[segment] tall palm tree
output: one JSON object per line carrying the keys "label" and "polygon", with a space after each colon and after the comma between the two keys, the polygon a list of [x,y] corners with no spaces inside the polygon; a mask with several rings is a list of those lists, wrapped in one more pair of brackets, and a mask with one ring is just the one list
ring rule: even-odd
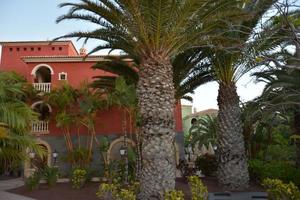
{"label": "tall palm tree", "polygon": [[[272,41],[273,37],[272,32],[257,28],[260,23],[268,24],[268,21],[264,22],[261,19],[277,0],[258,0],[245,2],[244,4],[240,5],[248,17],[242,17],[238,20],[231,23],[229,21],[229,27],[225,27],[227,31],[226,36],[218,39],[211,40],[210,45],[206,50],[212,53],[206,58],[212,65],[214,78],[219,84],[219,88],[217,100],[219,105],[217,134],[218,142],[218,179],[220,183],[232,190],[239,190],[248,187],[249,177],[243,134],[240,103],[236,88],[236,83],[242,75],[248,72],[256,66],[255,58],[279,45],[274,41],[269,44],[265,41]],[[223,30],[221,27],[215,31]],[[258,29],[260,34],[257,34]]]}
{"label": "tall palm tree", "polygon": [[0,72],[0,141],[0,163],[1,167],[0,170],[8,170],[13,168],[15,164],[20,165],[20,162],[26,160],[26,149],[29,148],[35,151],[41,156],[42,151],[36,143],[34,138],[30,134],[30,126],[31,122],[37,119],[37,115],[25,102],[29,94],[32,89],[23,77],[11,72]]}
{"label": "tall palm tree", "polygon": [[[225,23],[214,23],[219,19],[231,15],[237,11],[236,0],[212,1],[187,0],[181,1],[167,0],[163,1],[159,0],[100,0],[96,1],[88,0],[82,0],[78,3],[62,3],[60,7],[71,7],[68,13],[58,18],[57,22],[70,19],[78,19],[98,25],[96,30],[84,32],[80,31],[68,34],[58,38],[78,37],[88,39],[92,38],[105,41],[105,43],[96,47],[90,53],[103,49],[119,49],[130,55],[140,63],[138,73],[139,77],[137,88],[139,112],[141,116],[141,130],[143,138],[142,152],[143,156],[143,165],[140,199],[162,199],[165,191],[172,190],[175,186],[175,164],[173,144],[175,134],[174,130],[175,126],[174,118],[175,92],[173,80],[173,71],[170,59],[183,50],[196,45],[206,45],[206,39],[215,27]],[[226,10],[223,14],[220,10]]]}

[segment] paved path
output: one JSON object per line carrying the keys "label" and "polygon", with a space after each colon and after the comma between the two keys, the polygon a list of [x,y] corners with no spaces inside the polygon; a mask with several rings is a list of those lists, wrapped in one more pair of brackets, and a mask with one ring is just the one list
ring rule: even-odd
{"label": "paved path", "polygon": [[34,200],[36,199],[25,197],[20,195],[14,194],[5,191],[7,190],[19,187],[25,184],[22,178],[16,178],[18,179],[2,180],[0,182],[0,200]]}
{"label": "paved path", "polygon": [[232,193],[209,193],[209,200],[267,200],[267,193],[263,192],[236,192]]}

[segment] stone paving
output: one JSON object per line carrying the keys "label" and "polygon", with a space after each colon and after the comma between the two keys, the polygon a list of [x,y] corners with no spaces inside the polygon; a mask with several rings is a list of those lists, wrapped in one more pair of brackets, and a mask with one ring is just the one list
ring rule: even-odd
{"label": "stone paving", "polygon": [[267,198],[267,193],[263,192],[239,192],[229,193],[231,192],[225,193],[225,192],[223,193],[209,193],[209,200],[266,200]]}
{"label": "stone paving", "polygon": [[0,200],[35,200],[35,199],[14,194],[5,191],[7,190],[19,187],[25,184],[22,178],[16,178],[18,179],[2,180],[0,182]]}

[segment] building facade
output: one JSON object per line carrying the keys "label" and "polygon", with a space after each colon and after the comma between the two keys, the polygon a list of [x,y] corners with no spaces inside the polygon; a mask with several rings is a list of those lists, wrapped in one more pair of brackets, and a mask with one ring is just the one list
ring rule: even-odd
{"label": "building facade", "polygon": [[[29,83],[33,85],[35,89],[43,93],[47,93],[60,86],[65,82],[76,88],[83,82],[92,82],[94,76],[109,75],[115,76],[108,72],[100,70],[92,70],[91,66],[106,59],[104,56],[89,56],[85,58],[85,52],[83,48],[78,52],[71,41],[58,41],[54,42],[44,41],[26,41],[24,42],[1,42],[2,49],[0,67],[0,71],[13,71],[25,77]],[[64,138],[62,130],[57,127],[55,120],[45,120],[40,116],[40,121],[32,122],[31,131],[37,138],[37,142],[45,148],[47,152],[47,156],[42,162],[46,165],[51,166],[55,163],[61,170],[66,172],[71,168],[64,162],[53,158],[53,152],[58,153],[59,157],[63,157],[67,152]],[[122,123],[122,111],[118,108],[112,108],[108,110],[102,110],[97,113],[95,130],[97,137],[105,135],[109,137],[110,141],[109,153],[111,158],[117,157],[118,148],[120,148],[120,144],[124,141]],[[182,151],[183,137],[180,102],[176,106],[174,115],[176,123],[176,141],[173,146],[176,150],[176,158],[183,157],[183,149]],[[39,100],[31,103],[32,110],[42,111],[41,116],[45,114],[52,115],[55,113],[55,109]],[[83,141],[87,136],[87,131],[83,128],[79,130],[71,130],[72,140],[77,141],[76,133],[81,135]],[[99,153],[95,150],[93,154],[92,168],[98,169],[101,161]],[[29,175],[35,170],[30,163],[26,162],[24,166],[25,172],[25,176]],[[130,144],[134,145],[134,141],[128,139]]]}

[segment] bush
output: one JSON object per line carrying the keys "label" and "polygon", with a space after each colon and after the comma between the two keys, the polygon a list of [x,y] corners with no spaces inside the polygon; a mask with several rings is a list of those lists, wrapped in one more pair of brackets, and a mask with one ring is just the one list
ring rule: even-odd
{"label": "bush", "polygon": [[279,179],[286,183],[291,182],[295,183],[299,188],[300,184],[300,169],[298,169],[294,167],[290,163],[282,161],[273,161],[269,162],[255,159],[256,160],[250,160],[249,163],[249,170],[251,179],[257,181],[261,181],[267,178],[275,179]]}
{"label": "bush", "polygon": [[97,196],[97,197],[106,199],[123,200],[136,200],[136,196],[135,191],[130,189],[130,188],[127,189],[121,188],[121,185],[116,183],[110,184],[104,183],[100,185],[98,190],[96,194]]}
{"label": "bush", "polygon": [[274,200],[299,200],[300,198],[300,192],[298,188],[291,182],[288,184],[284,184],[281,180],[275,179],[265,179],[263,182],[263,186],[266,187],[268,195],[269,195],[269,199]]}
{"label": "bush", "polygon": [[207,188],[202,182],[199,177],[195,176],[190,176],[189,178],[188,176],[189,185],[191,190],[192,196],[192,200],[208,200],[208,192]]}
{"label": "bush", "polygon": [[164,200],[184,200],[184,195],[182,191],[172,190],[173,191],[166,192],[164,198]]}
{"label": "bush", "polygon": [[57,183],[58,175],[58,169],[53,167],[47,167],[49,166],[45,167],[42,171],[42,175],[43,177],[46,181],[49,186],[53,186]]}
{"label": "bush", "polygon": [[72,176],[72,180],[71,178],[73,188],[78,189],[82,188],[86,182],[87,178],[87,171],[84,169],[78,169],[80,168],[73,170]]}
{"label": "bush", "polygon": [[217,170],[217,164],[216,157],[214,155],[204,154],[206,155],[200,156],[198,157],[195,162],[197,169],[201,171],[204,175],[209,176],[213,175]]}
{"label": "bush", "polygon": [[38,189],[40,180],[41,180],[41,177],[39,172],[35,172],[33,175],[25,179],[25,187],[31,191],[35,189]]}

